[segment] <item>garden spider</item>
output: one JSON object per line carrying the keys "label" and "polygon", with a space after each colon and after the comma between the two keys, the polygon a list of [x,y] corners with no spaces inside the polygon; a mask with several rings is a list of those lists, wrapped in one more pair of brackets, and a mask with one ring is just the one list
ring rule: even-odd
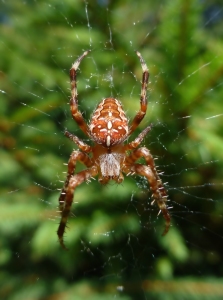
{"label": "garden spider", "polygon": [[[70,71],[71,90],[70,109],[73,118],[84,133],[94,142],[93,146],[88,145],[76,136],[65,130],[65,135],[70,139],[78,146],[80,150],[74,150],[69,158],[67,177],[59,198],[59,208],[61,212],[61,219],[57,233],[61,246],[66,249],[63,238],[69,213],[71,209],[75,188],[85,181],[89,181],[92,177],[99,176],[99,183],[106,184],[109,180],[113,180],[120,184],[124,179],[123,172],[128,176],[136,174],[143,176],[148,180],[152,194],[153,200],[152,204],[156,201],[159,208],[165,219],[165,228],[162,235],[164,235],[168,232],[170,225],[170,215],[166,204],[167,198],[167,194],[155,166],[153,157],[148,149],[144,147],[137,148],[151,129],[151,125],[145,128],[131,143],[123,144],[135,130],[145,116],[147,108],[147,88],[149,76],[149,72],[146,64],[139,52],[136,53],[140,60],[143,72],[140,102],[140,108],[129,127],[127,118],[120,102],[116,99],[112,97],[103,99],[99,104],[93,114],[89,126],[85,121],[81,113],[78,109],[77,88],[76,76],[77,70],[82,60],[90,52],[86,50],[74,63]],[[77,160],[82,163],[88,168],[78,173],[74,174]],[[142,156],[145,161],[145,165],[136,163]],[[88,155],[92,152],[92,156]]]}

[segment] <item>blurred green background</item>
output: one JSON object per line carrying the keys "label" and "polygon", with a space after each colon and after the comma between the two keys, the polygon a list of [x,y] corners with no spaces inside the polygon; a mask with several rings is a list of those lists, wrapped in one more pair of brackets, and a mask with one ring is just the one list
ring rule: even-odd
{"label": "blurred green background", "polygon": [[[186,1],[182,0],[164,1],[87,1],[56,0],[20,1],[13,0],[0,2],[0,120],[1,140],[0,162],[0,299],[7,299],[115,299],[223,299],[223,244],[222,223],[223,129],[223,6],[222,1]],[[158,208],[151,205],[151,197],[147,183],[143,178],[136,177],[126,178],[121,186],[112,183],[105,187],[99,185],[97,180],[82,185],[77,189],[65,239],[69,251],[64,251],[58,244],[56,232],[59,221],[58,199],[66,174],[66,165],[70,154],[76,146],[63,135],[65,128],[90,143],[77,126],[71,117],[68,103],[70,94],[69,70],[75,59],[86,49],[93,50],[82,63],[78,75],[78,88],[80,108],[87,121],[97,104],[105,97],[112,96],[121,100],[130,120],[139,108],[139,96],[142,69],[134,50],[140,50],[150,70],[149,99],[148,114],[133,138],[148,124],[153,123],[154,127],[144,142],[157,160],[158,169],[165,173],[161,176],[169,195],[172,219],[172,227],[165,237],[160,236],[165,225],[162,215],[157,216]],[[83,167],[78,165],[78,172]]]}

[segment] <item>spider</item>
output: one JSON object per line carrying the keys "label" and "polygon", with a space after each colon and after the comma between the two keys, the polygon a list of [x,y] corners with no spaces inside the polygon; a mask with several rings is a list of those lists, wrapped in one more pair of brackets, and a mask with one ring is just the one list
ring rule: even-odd
{"label": "spider", "polygon": [[[71,154],[68,164],[68,170],[66,180],[59,198],[59,208],[61,212],[61,219],[57,233],[59,240],[61,246],[66,250],[63,237],[65,230],[73,199],[75,189],[85,181],[89,181],[98,174],[98,179],[101,184],[105,184],[112,179],[119,184],[124,180],[123,172],[127,175],[132,175],[136,174],[144,177],[148,180],[152,194],[153,199],[152,204],[156,202],[165,220],[165,228],[162,235],[164,235],[168,232],[170,225],[170,215],[166,204],[167,198],[167,194],[155,166],[154,160],[149,150],[145,147],[137,148],[141,143],[147,134],[151,129],[151,125],[145,128],[131,143],[123,144],[135,130],[145,116],[147,108],[147,96],[146,96],[149,77],[149,72],[146,64],[140,53],[136,51],[140,61],[143,73],[140,100],[140,108],[129,127],[127,118],[120,101],[112,97],[105,98],[99,103],[92,116],[89,125],[85,122],[82,113],[78,110],[77,87],[77,83],[76,78],[77,70],[82,60],[91,50],[84,52],[74,63],[70,71],[71,93],[70,106],[72,117],[83,132],[93,141],[94,145],[90,146],[77,137],[66,130],[65,135],[77,145],[80,150],[74,150]],[[85,165],[87,168],[74,175],[77,160]],[[136,161],[142,157],[145,159],[145,164],[140,164]]]}

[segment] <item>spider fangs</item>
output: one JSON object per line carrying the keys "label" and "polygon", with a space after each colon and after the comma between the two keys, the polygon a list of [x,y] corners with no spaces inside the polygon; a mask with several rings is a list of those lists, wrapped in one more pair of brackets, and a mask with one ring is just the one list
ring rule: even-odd
{"label": "spider fangs", "polygon": [[[93,114],[89,126],[85,121],[81,113],[78,108],[77,89],[76,74],[81,61],[90,51],[86,51],[77,59],[70,70],[71,92],[70,106],[71,112],[73,118],[84,133],[93,141],[94,145],[90,146],[74,135],[65,130],[65,135],[75,143],[79,149],[72,152],[68,163],[68,168],[67,177],[59,198],[59,208],[61,212],[61,219],[57,233],[61,246],[66,249],[63,238],[69,213],[72,205],[74,193],[77,186],[97,175],[101,184],[105,184],[110,180],[115,180],[119,185],[124,179],[123,172],[127,175],[132,175],[136,174],[144,177],[148,180],[152,194],[153,200],[152,204],[156,202],[165,220],[165,228],[162,235],[164,235],[168,232],[170,225],[170,215],[166,204],[167,198],[167,194],[155,166],[153,158],[149,150],[145,147],[137,148],[150,130],[152,125],[146,127],[131,143],[125,144],[123,143],[136,129],[146,114],[147,106],[147,88],[149,76],[149,72],[147,66],[140,53],[136,52],[141,64],[143,73],[140,100],[140,108],[133,120],[130,126],[128,126],[128,121],[120,101],[112,97],[106,98],[101,101]],[[77,160],[85,165],[86,169],[74,175]],[[136,161],[143,156],[145,164],[140,164]],[[93,155],[89,156],[90,152]]]}

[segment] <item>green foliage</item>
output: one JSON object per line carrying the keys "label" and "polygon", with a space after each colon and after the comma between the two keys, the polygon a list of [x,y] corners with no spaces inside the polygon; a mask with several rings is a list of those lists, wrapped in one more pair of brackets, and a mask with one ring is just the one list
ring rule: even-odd
{"label": "green foliage", "polygon": [[[223,277],[222,260],[222,184],[223,168],[222,153],[223,147],[222,136],[223,58],[222,19],[207,17],[214,7],[197,1],[97,1],[23,1],[12,0],[1,4],[0,45],[0,130],[1,143],[0,194],[0,298],[13,300],[20,299],[111,299],[115,298],[132,299],[222,299],[222,284],[218,277]],[[157,219],[157,206],[152,206],[148,186],[143,178],[126,178],[122,185],[100,186],[97,180],[80,186],[76,191],[73,207],[65,237],[68,252],[60,248],[56,233],[60,217],[57,211],[59,192],[65,179],[66,165],[74,146],[63,134],[65,128],[86,140],[71,117],[69,109],[69,67],[86,48],[93,50],[82,63],[78,76],[79,107],[87,120],[101,98],[111,95],[121,100],[131,119],[139,107],[140,82],[142,70],[134,49],[140,51],[150,69],[149,104],[147,116],[136,134],[152,121],[155,126],[144,143],[158,159],[157,164],[164,173],[162,178],[164,182],[168,180],[169,204],[172,208],[172,228],[166,237],[161,236],[164,224],[162,214]],[[221,13],[223,6],[216,1],[217,12]]]}

